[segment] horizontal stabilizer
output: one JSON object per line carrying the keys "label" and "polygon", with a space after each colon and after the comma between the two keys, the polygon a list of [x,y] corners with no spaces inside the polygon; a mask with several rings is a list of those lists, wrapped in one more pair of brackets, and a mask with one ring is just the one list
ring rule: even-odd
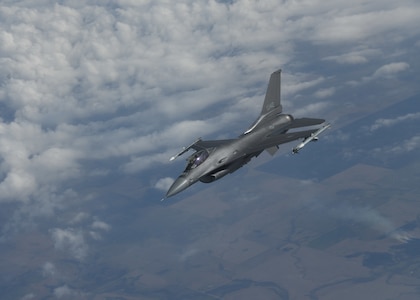
{"label": "horizontal stabilizer", "polygon": [[325,121],[324,119],[310,118],[297,118],[299,119],[294,119],[294,120],[290,127],[291,129],[294,128],[304,127],[318,125],[324,123]]}
{"label": "horizontal stabilizer", "polygon": [[250,152],[257,151],[261,149],[267,150],[267,149],[278,146],[278,145],[290,142],[301,138],[305,138],[311,136],[311,134],[316,132],[318,130],[316,129],[313,129],[309,130],[298,132],[285,133],[285,134],[278,135],[272,138],[265,142],[254,145],[253,145],[249,149]]}

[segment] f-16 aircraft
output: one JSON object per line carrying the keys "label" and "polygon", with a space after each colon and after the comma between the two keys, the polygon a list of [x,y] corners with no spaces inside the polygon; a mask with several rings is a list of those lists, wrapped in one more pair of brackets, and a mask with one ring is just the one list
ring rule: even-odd
{"label": "f-16 aircraft", "polygon": [[[295,118],[289,114],[283,114],[280,96],[281,76],[281,69],[271,74],[264,102],[260,115],[254,123],[242,134],[238,138],[223,140],[209,140],[205,141],[200,138],[187,147],[184,147],[182,151],[176,155],[170,158],[171,161],[182,155],[191,149],[196,151],[187,160],[187,166],[180,176],[175,180],[167,192],[165,197],[167,198],[179,193],[198,181],[205,183],[210,183],[219,179],[230,173],[232,173],[246,164],[254,157],[258,157],[265,150],[273,156],[279,148],[279,145],[300,139],[304,140],[292,149],[292,153],[296,154],[311,141],[316,141],[321,133],[330,127],[330,124],[325,123],[325,119],[305,118]],[[321,127],[302,131],[296,131],[297,128],[319,125],[323,124]]]}

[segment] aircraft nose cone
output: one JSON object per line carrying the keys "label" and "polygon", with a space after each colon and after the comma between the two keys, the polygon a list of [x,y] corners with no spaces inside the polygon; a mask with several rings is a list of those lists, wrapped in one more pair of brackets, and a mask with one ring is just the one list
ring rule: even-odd
{"label": "aircraft nose cone", "polygon": [[182,177],[178,177],[169,189],[166,195],[166,197],[170,197],[186,189],[189,185],[188,180]]}

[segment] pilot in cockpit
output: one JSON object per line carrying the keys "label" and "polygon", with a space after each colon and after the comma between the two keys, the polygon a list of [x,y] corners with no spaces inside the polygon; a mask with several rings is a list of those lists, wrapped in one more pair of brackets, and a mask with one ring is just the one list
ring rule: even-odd
{"label": "pilot in cockpit", "polygon": [[201,164],[207,159],[209,155],[207,151],[205,150],[201,150],[191,155],[188,159],[188,164],[185,170],[186,171],[190,170],[195,168]]}

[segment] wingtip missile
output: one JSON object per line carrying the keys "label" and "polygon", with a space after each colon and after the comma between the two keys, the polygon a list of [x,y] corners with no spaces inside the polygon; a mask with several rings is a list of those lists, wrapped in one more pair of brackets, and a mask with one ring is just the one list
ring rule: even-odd
{"label": "wingtip missile", "polygon": [[313,133],[308,137],[306,138],[300,143],[292,149],[292,153],[295,154],[299,153],[300,150],[306,146],[309,142],[313,141],[317,141],[320,134],[326,130],[331,127],[331,124],[329,123],[327,124]]}
{"label": "wingtip missile", "polygon": [[174,160],[178,157],[184,154],[185,153],[194,146],[197,142],[201,141],[201,137],[197,139],[197,140],[187,147],[183,147],[182,151],[175,155],[170,158],[169,161],[173,161]]}
{"label": "wingtip missile", "polygon": [[171,161],[175,160],[175,159],[183,154],[189,150],[189,149],[184,147],[182,151],[175,155],[170,158],[169,161]]}

